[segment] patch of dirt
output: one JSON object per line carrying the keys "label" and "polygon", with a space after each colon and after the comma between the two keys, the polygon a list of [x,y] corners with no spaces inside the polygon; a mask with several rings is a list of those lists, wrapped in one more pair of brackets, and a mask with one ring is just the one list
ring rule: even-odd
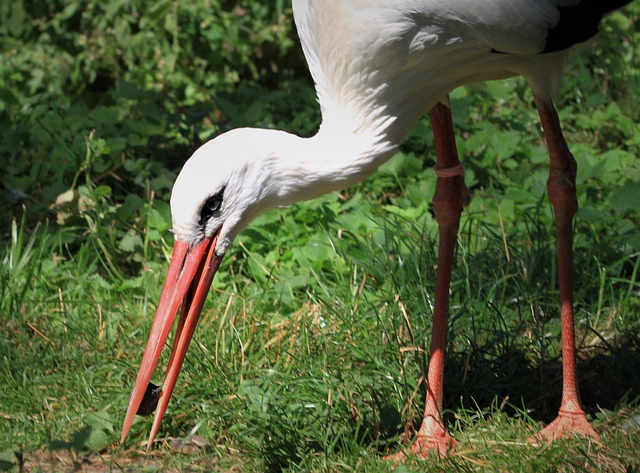
{"label": "patch of dirt", "polygon": [[182,445],[180,439],[166,439],[160,448],[146,452],[142,446],[122,451],[117,445],[100,453],[78,453],[72,450],[47,451],[43,450],[22,453],[16,457],[16,471],[28,473],[46,472],[51,473],[73,472],[90,473],[115,472],[121,473],[148,472],[178,473],[183,472],[244,472],[248,461],[240,456],[238,451],[226,447],[206,448],[187,446],[180,452],[176,453],[175,449],[176,445]]}

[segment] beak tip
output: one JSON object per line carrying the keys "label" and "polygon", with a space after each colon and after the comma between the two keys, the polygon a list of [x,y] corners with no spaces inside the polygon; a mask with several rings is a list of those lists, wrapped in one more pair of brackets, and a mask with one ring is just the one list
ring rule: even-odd
{"label": "beak tip", "polygon": [[128,435],[129,429],[130,428],[125,428],[123,425],[123,428],[120,439],[120,445],[123,445]]}

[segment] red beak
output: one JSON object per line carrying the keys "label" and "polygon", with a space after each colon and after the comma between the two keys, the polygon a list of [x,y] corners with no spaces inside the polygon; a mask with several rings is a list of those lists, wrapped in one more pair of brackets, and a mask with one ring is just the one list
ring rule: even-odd
{"label": "red beak", "polygon": [[192,246],[185,242],[176,240],[170,264],[146,347],[132,392],[122,430],[121,443],[125,440],[134,418],[140,407],[152,375],[178,310],[181,305],[179,321],[164,381],[158,399],[158,404],[151,431],[148,446],[150,447],[157,433],[179,373],[214,276],[224,255],[215,255],[215,249],[218,233]]}

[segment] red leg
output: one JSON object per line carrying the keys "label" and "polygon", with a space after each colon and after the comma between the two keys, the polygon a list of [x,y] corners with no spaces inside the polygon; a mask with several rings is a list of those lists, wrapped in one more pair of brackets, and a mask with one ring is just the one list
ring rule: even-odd
{"label": "red leg", "polygon": [[[433,201],[435,214],[439,227],[439,247],[434,310],[426,402],[423,421],[411,450],[415,454],[426,457],[432,452],[445,456],[457,443],[446,430],[442,416],[445,354],[450,285],[456,239],[462,210],[468,198],[463,176],[464,169],[459,161],[456,148],[450,109],[440,102],[429,112],[434,133],[437,161],[435,170],[438,177]],[[407,457],[403,451],[391,458],[402,461]]]}
{"label": "red leg", "polygon": [[587,420],[581,405],[576,368],[573,304],[572,248],[573,231],[572,226],[574,216],[577,210],[577,204],[575,184],[576,170],[576,162],[569,149],[563,135],[556,110],[551,100],[545,100],[536,96],[536,103],[550,154],[550,170],[547,186],[549,198],[554,211],[556,225],[558,270],[561,307],[563,387],[561,404],[557,418],[540,432],[539,437],[550,441],[574,433],[592,437],[599,441],[599,436]]}

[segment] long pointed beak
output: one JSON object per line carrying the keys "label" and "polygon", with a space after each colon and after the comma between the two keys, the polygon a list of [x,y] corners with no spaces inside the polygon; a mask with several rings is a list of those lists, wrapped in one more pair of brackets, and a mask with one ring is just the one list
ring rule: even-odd
{"label": "long pointed beak", "polygon": [[148,385],[180,306],[180,316],[170,358],[162,387],[157,400],[158,404],[149,439],[148,448],[152,445],[165,412],[206,298],[211,284],[224,255],[216,255],[214,251],[218,233],[193,246],[183,241],[175,241],[170,264],[158,306],[129,403],[122,430],[121,443],[125,440],[136,413],[148,410],[140,405],[149,401],[144,400]]}

